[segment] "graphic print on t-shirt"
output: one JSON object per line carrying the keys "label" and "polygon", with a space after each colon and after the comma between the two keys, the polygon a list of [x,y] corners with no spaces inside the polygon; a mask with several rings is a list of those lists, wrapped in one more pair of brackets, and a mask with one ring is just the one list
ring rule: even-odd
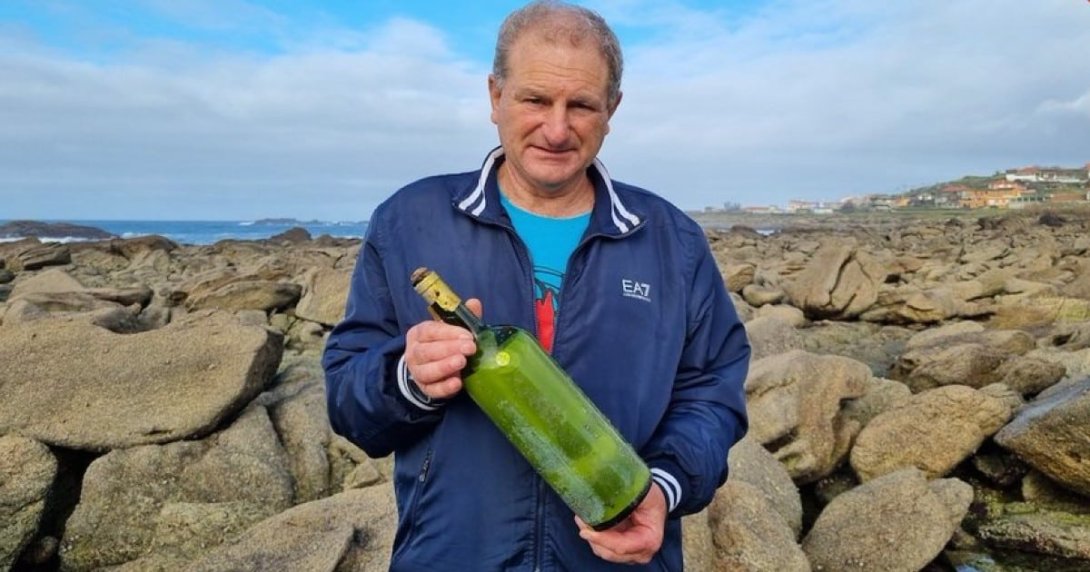
{"label": "graphic print on t-shirt", "polygon": [[556,319],[559,313],[560,294],[568,260],[578,244],[590,221],[590,212],[575,216],[558,218],[542,216],[522,209],[512,203],[501,193],[500,202],[506,210],[519,237],[527,248],[533,271],[533,282],[534,296],[533,305],[538,339],[546,350],[551,353],[555,343]]}
{"label": "graphic print on t-shirt", "polygon": [[551,353],[554,337],[555,318],[559,302],[560,289],[563,277],[562,273],[553,269],[535,266],[534,270],[535,300],[535,311],[539,340],[546,351]]}

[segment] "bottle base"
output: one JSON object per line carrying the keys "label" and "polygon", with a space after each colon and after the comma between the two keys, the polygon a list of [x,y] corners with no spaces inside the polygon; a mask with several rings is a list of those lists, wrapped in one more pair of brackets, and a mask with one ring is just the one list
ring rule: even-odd
{"label": "bottle base", "polygon": [[609,529],[623,521],[635,510],[644,499],[650,490],[652,480],[649,476],[643,488],[642,492],[626,507],[614,517],[596,525],[590,527],[596,531],[601,531]]}

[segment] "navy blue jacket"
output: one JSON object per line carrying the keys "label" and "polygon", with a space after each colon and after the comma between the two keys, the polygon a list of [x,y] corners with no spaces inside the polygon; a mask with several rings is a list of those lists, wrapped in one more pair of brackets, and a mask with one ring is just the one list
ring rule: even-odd
{"label": "navy blue jacket", "polygon": [[410,273],[420,265],[435,269],[458,294],[482,299],[485,322],[535,329],[531,259],[500,203],[495,174],[503,151],[494,149],[479,172],[430,177],[403,188],[375,210],[355,268],[344,321],[332,331],[324,355],[329,415],[333,429],[376,458],[395,452],[395,486],[399,515],[391,571],[682,570],[680,517],[704,508],[727,476],[727,450],[746,433],[744,386],[750,354],[749,344],[700,227],[675,207],[646,191],[611,180],[599,161],[588,170],[597,192],[589,227],[569,261],[561,293],[552,355],[651,466],[654,480],[664,491],[670,510],[662,549],[646,567],[615,565],[599,559],[579,536],[572,513],[464,392],[441,404],[426,403],[410,390],[402,357],[408,328],[431,317],[410,283]]}

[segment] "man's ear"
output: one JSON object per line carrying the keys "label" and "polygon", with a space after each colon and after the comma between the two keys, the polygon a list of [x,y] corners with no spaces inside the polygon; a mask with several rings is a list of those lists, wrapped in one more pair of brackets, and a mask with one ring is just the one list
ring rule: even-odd
{"label": "man's ear", "polygon": [[618,108],[623,97],[623,92],[618,92],[616,100],[612,102],[612,106],[608,110],[608,115],[610,119]]}
{"label": "man's ear", "polygon": [[489,74],[488,79],[488,88],[491,107],[491,120],[495,125],[497,122],[497,116],[499,104],[502,95],[502,91],[499,80],[495,76],[494,74]]}
{"label": "man's ear", "polygon": [[609,134],[610,130],[610,126],[609,122],[613,116],[620,104],[621,100],[623,96],[623,92],[619,92],[616,100],[612,102],[612,106],[607,110],[607,122],[605,128],[605,133]]}

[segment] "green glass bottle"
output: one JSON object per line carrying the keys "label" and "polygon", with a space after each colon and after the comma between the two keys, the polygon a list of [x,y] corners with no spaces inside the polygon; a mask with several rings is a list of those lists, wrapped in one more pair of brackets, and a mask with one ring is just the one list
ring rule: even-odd
{"label": "green glass bottle", "polygon": [[597,408],[545,351],[530,333],[517,327],[485,325],[434,271],[422,267],[412,274],[413,287],[427,302],[431,313],[439,320],[468,329],[476,338],[477,350],[462,373],[464,389],[542,477],[583,521],[597,530],[604,530],[624,520],[643,499],[650,487],[651,477],[648,467]]}

